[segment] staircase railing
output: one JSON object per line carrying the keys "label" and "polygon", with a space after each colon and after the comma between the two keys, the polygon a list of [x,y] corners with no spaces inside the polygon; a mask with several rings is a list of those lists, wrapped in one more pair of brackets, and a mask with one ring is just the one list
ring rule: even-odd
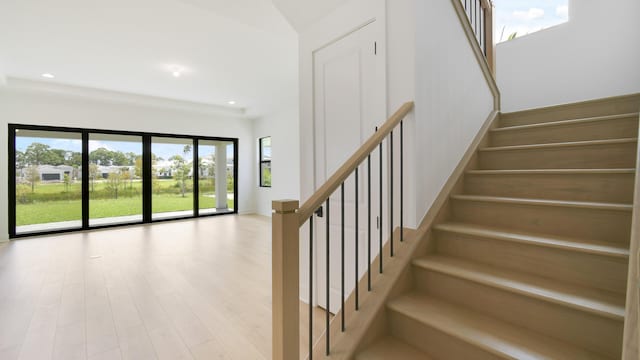
{"label": "staircase railing", "polygon": [[[399,228],[403,227],[404,209],[404,160],[403,120],[414,107],[413,102],[407,102],[398,109],[300,208],[298,200],[285,200],[273,201],[272,234],[272,346],[273,359],[292,360],[300,357],[299,292],[299,242],[300,228],[309,221],[309,360],[313,355],[313,236],[313,215],[323,204],[326,229],[326,262],[325,351],[328,356],[331,352],[330,331],[330,261],[333,260],[330,255],[330,197],[340,188],[341,209],[340,214],[342,227],[341,232],[341,312],[342,331],[345,332],[345,243],[344,198],[345,182],[349,177],[354,176],[356,200],[359,191],[359,167],[366,163],[367,191],[368,205],[367,211],[368,269],[368,291],[372,291],[371,280],[371,235],[373,231],[371,217],[371,184],[372,164],[371,155],[378,150],[379,185],[378,183],[380,220],[382,224],[383,194],[383,147],[387,146],[387,180],[388,192],[386,202],[389,212],[390,250],[389,256],[394,257],[393,235],[394,225],[394,147],[394,138],[399,138],[399,202]],[[359,290],[358,251],[355,251],[355,311],[359,306]],[[383,227],[379,225],[379,272],[383,273]],[[355,214],[355,245],[358,250],[358,228],[359,210],[356,201]],[[403,241],[403,232],[399,231],[399,240]]]}
{"label": "staircase railing", "polygon": [[493,37],[493,4],[491,0],[459,0],[463,7],[480,48],[487,61],[487,63],[492,72],[495,73],[494,48]]}

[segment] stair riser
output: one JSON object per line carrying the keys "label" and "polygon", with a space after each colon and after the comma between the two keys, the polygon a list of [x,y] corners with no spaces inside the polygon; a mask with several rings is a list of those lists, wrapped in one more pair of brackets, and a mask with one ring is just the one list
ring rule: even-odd
{"label": "stair riser", "polygon": [[629,204],[633,202],[634,174],[614,173],[607,174],[472,174],[466,174],[464,180],[464,194],[476,195],[544,199],[578,201],[624,203]]}
{"label": "stair riser", "polygon": [[434,297],[466,307],[515,325],[524,327],[607,356],[620,358],[622,341],[623,322],[614,320],[571,308],[502,290],[492,287],[416,267],[414,277],[417,288]]}
{"label": "stair riser", "polygon": [[502,146],[535,144],[568,142],[592,140],[600,140],[624,138],[633,138],[637,136],[638,132],[638,117],[628,117],[626,118],[621,118],[553,126],[536,128],[493,131],[490,136],[491,142],[491,146]]}
{"label": "stair riser", "polygon": [[503,358],[488,352],[472,344],[463,341],[413,319],[395,311],[389,311],[389,320],[391,332],[397,338],[410,344],[426,353],[436,359],[463,360],[498,360]]}
{"label": "stair riser", "polygon": [[636,95],[593,101],[586,103],[572,104],[550,108],[519,112],[513,113],[501,114],[500,122],[501,126],[514,126],[573,119],[585,118],[621,114],[633,113],[638,111],[640,102],[640,96]]}
{"label": "stair riser", "polygon": [[635,168],[636,142],[605,144],[563,147],[541,148],[512,150],[484,151],[479,151],[479,164],[481,169],[490,170],[529,169],[582,169],[605,168]]}
{"label": "stair riser", "polygon": [[552,278],[590,287],[621,293],[626,292],[627,278],[627,260],[619,258],[526,244],[487,238],[483,238],[448,232],[436,231],[436,253],[442,254],[499,267],[545,277]]}
{"label": "stair riser", "polygon": [[500,227],[521,232],[532,232],[538,234],[564,236],[589,240],[614,242],[625,245],[629,244],[630,235],[631,211],[608,210],[559,206],[530,205],[463,200],[459,199],[452,199],[453,211],[453,217],[456,222],[465,222],[482,225]]}

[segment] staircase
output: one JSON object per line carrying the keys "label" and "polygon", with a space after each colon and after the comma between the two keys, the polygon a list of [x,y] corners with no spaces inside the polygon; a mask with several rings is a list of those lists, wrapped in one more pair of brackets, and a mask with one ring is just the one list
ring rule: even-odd
{"label": "staircase", "polygon": [[637,106],[633,109],[596,104],[558,107],[500,115],[497,126],[489,131],[487,142],[476,152],[473,168],[466,171],[461,181],[461,190],[450,195],[444,220],[431,227],[427,250],[414,258],[410,266],[411,288],[386,302],[387,333],[377,337],[357,353],[355,359],[617,359],[621,358],[635,171],[638,121]]}

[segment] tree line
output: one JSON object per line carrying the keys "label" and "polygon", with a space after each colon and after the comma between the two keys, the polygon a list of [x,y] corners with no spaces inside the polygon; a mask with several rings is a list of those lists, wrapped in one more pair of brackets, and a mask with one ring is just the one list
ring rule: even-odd
{"label": "tree line", "polygon": [[[78,152],[52,148],[48,145],[36,142],[29,145],[24,152],[20,151],[16,151],[16,168],[21,169],[28,166],[49,165],[55,166],[64,165],[75,167],[80,167],[82,163],[82,153]],[[113,151],[102,147],[89,153],[89,162],[95,164],[105,166],[134,166],[137,159],[142,157],[132,152]]]}

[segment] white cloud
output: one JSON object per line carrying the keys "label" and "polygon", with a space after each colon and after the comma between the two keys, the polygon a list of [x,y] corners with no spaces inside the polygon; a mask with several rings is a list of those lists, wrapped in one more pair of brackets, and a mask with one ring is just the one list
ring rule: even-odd
{"label": "white cloud", "polygon": [[91,152],[96,150],[100,148],[104,148],[110,151],[113,151],[113,149],[108,145],[100,141],[96,140],[92,140],[90,141],[89,142],[89,151]]}
{"label": "white cloud", "polygon": [[568,20],[568,5],[561,5],[557,7],[556,8],[556,15],[565,20]]}
{"label": "white cloud", "polygon": [[537,19],[544,17],[545,13],[543,9],[537,8],[531,8],[526,11],[521,11],[519,10],[513,11],[512,16],[516,19],[525,21],[529,21]]}

